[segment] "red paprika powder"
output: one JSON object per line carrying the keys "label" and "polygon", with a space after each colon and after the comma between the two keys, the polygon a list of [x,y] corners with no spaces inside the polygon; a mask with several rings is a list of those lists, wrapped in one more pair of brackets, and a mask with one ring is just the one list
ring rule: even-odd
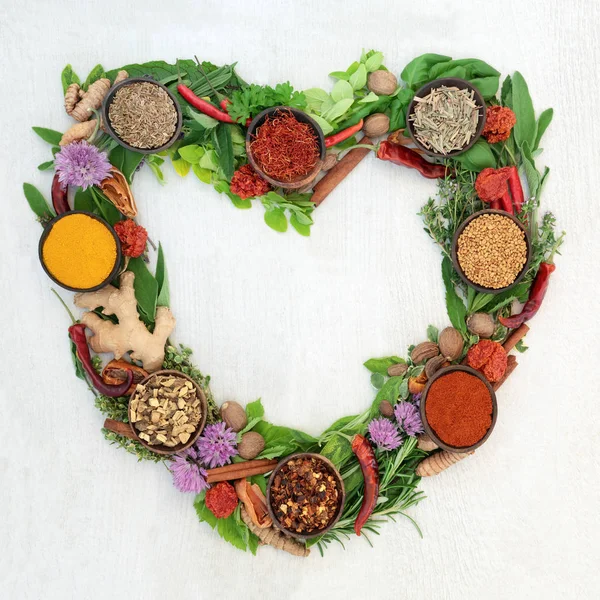
{"label": "red paprika powder", "polygon": [[484,437],[491,425],[493,408],[491,396],[487,387],[478,377],[462,371],[455,371],[440,377],[432,383],[427,393],[425,411],[428,424],[443,442],[453,447],[462,448],[474,445]]}

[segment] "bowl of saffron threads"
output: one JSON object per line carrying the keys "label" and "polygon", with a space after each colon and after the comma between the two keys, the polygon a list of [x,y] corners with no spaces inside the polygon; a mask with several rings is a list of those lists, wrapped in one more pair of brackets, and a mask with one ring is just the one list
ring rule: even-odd
{"label": "bowl of saffron threads", "polygon": [[246,146],[248,159],[252,167],[267,181],[273,186],[288,189],[297,189],[305,186],[313,181],[321,170],[326,151],[324,134],[316,122],[304,112],[290,107],[281,106],[267,109],[258,114],[249,125],[246,138]]}

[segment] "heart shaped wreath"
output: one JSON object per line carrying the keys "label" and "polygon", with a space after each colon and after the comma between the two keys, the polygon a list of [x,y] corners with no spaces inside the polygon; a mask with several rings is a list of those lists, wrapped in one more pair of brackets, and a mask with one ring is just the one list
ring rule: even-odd
{"label": "heart shaped wreath", "polygon": [[[421,477],[435,475],[472,453],[490,435],[497,415],[495,392],[518,364],[510,350],[524,351],[525,322],[539,310],[563,235],[556,235],[553,214],[539,215],[540,196],[549,171],[536,169],[541,139],[552,118],[552,108],[536,117],[526,82],[520,73],[505,77],[499,93],[499,72],[481,60],[426,54],[413,59],[401,72],[400,81],[383,64],[383,53],[370,50],[344,71],[330,73],[335,82],[330,92],[319,88],[297,91],[287,82],[272,87],[244,83],[233,66],[188,60],[134,64],[107,72],[98,64],[82,84],[69,64],[62,73],[66,110],[77,122],[64,133],[34,126],[34,131],[52,146],[53,159],[37,167],[54,172],[51,206],[35,186],[24,184],[25,197],[45,229],[39,244],[41,265],[56,283],[75,292],[74,305],[87,310],[78,321],[71,314],[70,341],[76,376],[86,381],[106,419],[103,432],[107,440],[142,459],[166,463],[178,490],[194,493],[197,515],[234,546],[254,553],[262,543],[305,557],[314,544],[322,553],[329,543],[376,532],[383,521],[403,514],[421,531],[406,511],[423,498],[417,487]],[[374,151],[376,158],[408,167],[437,182],[437,193],[421,209],[425,229],[442,250],[442,275],[450,325],[440,332],[430,324],[426,341],[409,347],[406,355],[366,360],[377,396],[362,414],[342,417],[318,437],[266,421],[260,399],[244,407],[230,401],[217,408],[206,377],[191,363],[191,349],[170,343],[175,320],[169,308],[169,288],[163,248],[158,246],[154,274],[148,268],[148,232],[136,222],[137,210],[130,186],[135,174],[144,164],[164,184],[163,165],[168,159],[179,176],[192,174],[228,197],[237,209],[250,209],[255,198],[263,205],[266,225],[282,233],[291,225],[301,235],[309,236],[316,208],[359,162]],[[105,365],[100,353],[113,354]]]}

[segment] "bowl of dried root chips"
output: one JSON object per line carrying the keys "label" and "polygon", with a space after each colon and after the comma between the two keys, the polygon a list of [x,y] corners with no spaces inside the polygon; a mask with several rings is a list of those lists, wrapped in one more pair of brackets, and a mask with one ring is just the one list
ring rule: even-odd
{"label": "bowl of dried root chips", "polygon": [[200,386],[190,378],[178,371],[172,370],[161,370],[150,375],[137,385],[130,399],[128,409],[130,428],[137,440],[148,449],[159,454],[169,455],[183,450],[194,444],[204,427],[207,415],[207,400]]}
{"label": "bowl of dried root chips", "polygon": [[407,115],[407,127],[414,144],[425,153],[440,158],[455,156],[470,149],[480,137],[485,124],[486,112],[485,102],[479,90],[468,81],[457,78],[442,78],[430,82],[417,91],[408,108]]}

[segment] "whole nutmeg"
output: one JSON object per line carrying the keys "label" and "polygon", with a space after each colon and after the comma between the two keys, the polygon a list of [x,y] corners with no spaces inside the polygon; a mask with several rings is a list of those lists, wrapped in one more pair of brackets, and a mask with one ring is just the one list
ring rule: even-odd
{"label": "whole nutmeg", "polygon": [[328,152],[326,155],[322,165],[321,170],[326,171],[330,170],[332,168],[336,165],[337,161],[337,153],[333,152]]}
{"label": "whole nutmeg", "polygon": [[234,430],[233,431],[238,432],[245,428],[248,422],[246,413],[243,407],[238,403],[234,401],[228,401],[221,406],[220,413],[221,417],[228,427]]}
{"label": "whole nutmeg", "polygon": [[473,334],[477,335],[481,338],[491,338],[495,329],[495,323],[493,317],[489,314],[479,312],[481,313],[475,313],[469,316],[467,320],[467,329]]}
{"label": "whole nutmeg", "polygon": [[248,432],[243,434],[237,448],[240,457],[247,460],[253,459],[263,451],[265,446],[265,441],[262,435],[256,432]]}
{"label": "whole nutmeg", "polygon": [[405,363],[397,363],[399,364],[391,365],[387,370],[388,376],[392,377],[397,376],[402,376],[406,373],[408,369],[408,365]]}
{"label": "whole nutmeg", "polygon": [[398,85],[397,77],[391,72],[383,70],[377,70],[368,75],[367,85],[368,89],[378,95],[390,95],[394,93]]}
{"label": "whole nutmeg", "polygon": [[428,379],[432,377],[438,370],[444,366],[446,362],[446,357],[442,355],[437,356],[432,358],[427,361],[425,368],[425,372]]}
{"label": "whole nutmeg", "polygon": [[394,410],[392,405],[389,401],[385,400],[382,400],[379,406],[379,411],[382,416],[390,418],[394,415]]}
{"label": "whole nutmeg", "polygon": [[456,329],[452,327],[447,327],[438,335],[438,341],[440,352],[444,357],[451,361],[456,360],[461,356],[464,346],[464,342],[461,333]]}
{"label": "whole nutmeg", "polygon": [[439,349],[438,344],[430,341],[426,341],[419,344],[412,350],[411,354],[411,358],[414,363],[418,364],[423,362],[438,355],[439,353]]}
{"label": "whole nutmeg", "polygon": [[388,116],[383,113],[374,113],[366,118],[364,122],[363,129],[365,135],[372,138],[382,136],[388,132],[390,124],[390,120]]}
{"label": "whole nutmeg", "polygon": [[437,444],[433,441],[429,435],[425,433],[423,433],[417,436],[417,447],[421,450],[425,451],[430,452],[438,448]]}

